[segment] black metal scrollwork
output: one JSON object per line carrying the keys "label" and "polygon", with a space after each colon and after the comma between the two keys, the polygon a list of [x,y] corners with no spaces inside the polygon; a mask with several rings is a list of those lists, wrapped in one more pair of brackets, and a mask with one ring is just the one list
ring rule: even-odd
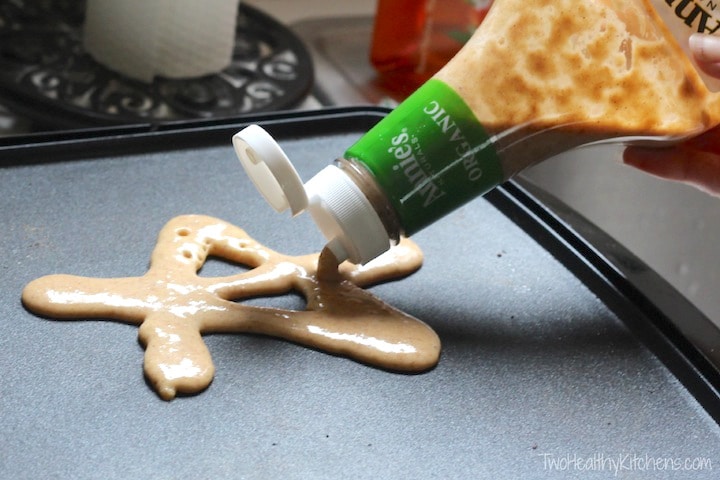
{"label": "black metal scrollwork", "polygon": [[286,109],[294,106],[306,96],[312,85],[313,73],[310,56],[301,42],[288,29],[260,11],[242,4],[239,10],[233,59],[229,66],[217,74],[191,79],[156,78],[150,85],[130,79],[103,67],[84,51],[82,44],[82,26],[85,2],[69,0],[13,0],[0,2],[0,100],[14,110],[51,127],[156,122],[175,120],[229,117],[248,113]]}

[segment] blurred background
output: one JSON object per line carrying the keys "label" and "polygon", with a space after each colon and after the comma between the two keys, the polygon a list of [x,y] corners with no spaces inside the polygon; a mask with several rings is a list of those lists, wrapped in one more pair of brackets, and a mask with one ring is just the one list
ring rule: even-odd
{"label": "blurred background", "polygon": [[[0,0],[0,135],[6,139],[44,131],[102,127],[108,125],[141,124],[227,117],[279,110],[303,110],[337,106],[378,105],[392,107],[453,53],[483,16],[489,2],[458,0],[333,0],[242,0],[232,64],[223,72],[198,79],[156,79],[151,84],[129,79],[97,64],[82,51],[83,1]],[[720,325],[720,200],[686,186],[659,180],[620,164],[618,147],[598,147],[567,153],[549,160],[522,174],[522,178],[539,186],[576,210],[646,262],[716,323]]]}

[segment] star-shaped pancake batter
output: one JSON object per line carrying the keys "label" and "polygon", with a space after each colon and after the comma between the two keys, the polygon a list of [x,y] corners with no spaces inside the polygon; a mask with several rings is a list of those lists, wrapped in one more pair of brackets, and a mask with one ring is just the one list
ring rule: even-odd
{"label": "star-shaped pancake batter", "polygon": [[[171,219],[161,231],[147,273],[140,277],[114,278],[94,278],[69,275],[49,275],[33,281],[23,289],[22,300],[27,309],[42,316],[66,319],[106,318],[139,325],[139,339],[145,347],[144,372],[161,397],[169,401],[178,393],[196,393],[206,388],[212,380],[215,368],[201,335],[211,333],[252,333],[270,335],[391,370],[415,372],[432,368],[439,361],[440,341],[434,331],[422,322],[391,307],[360,287],[406,276],[417,270],[422,262],[422,254],[412,242],[406,239],[381,257],[363,266],[345,263],[336,271],[318,274],[319,255],[289,256],[277,252],[252,239],[245,231],[220,219],[199,215],[187,215]],[[245,305],[238,300],[263,296],[281,295],[293,291],[301,293],[307,302],[305,311]],[[197,275],[209,255],[246,266],[250,269],[231,276],[208,278]]]}

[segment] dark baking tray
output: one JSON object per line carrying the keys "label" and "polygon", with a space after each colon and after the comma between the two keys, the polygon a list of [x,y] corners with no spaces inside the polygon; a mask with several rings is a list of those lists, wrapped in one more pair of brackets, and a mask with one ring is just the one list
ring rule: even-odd
{"label": "dark baking tray", "polygon": [[[214,335],[205,337],[218,371],[207,391],[165,403],[143,380],[137,327],[108,321],[53,321],[32,315],[21,307],[20,291],[28,281],[51,272],[110,277],[143,274],[159,230],[167,220],[182,213],[206,213],[233,222],[267,245],[294,255],[318,250],[324,244],[308,218],[291,219],[271,211],[241,171],[230,145],[230,136],[247,122],[169,125],[155,132],[132,127],[10,139],[0,146],[0,185],[3,221],[0,306],[0,478],[497,478],[715,478],[720,464],[717,328],[629,252],[545,193],[513,182],[471,203],[414,237],[427,255],[423,268],[411,277],[371,289],[377,296],[434,326],[444,344],[439,366],[419,376],[390,373],[275,339],[249,335]],[[382,109],[338,109],[316,112],[270,114],[254,118],[276,135],[306,179],[337,155],[386,113]],[[286,296],[254,302],[300,308],[300,299]],[[216,261],[206,266],[205,275],[227,274],[236,267]]]}

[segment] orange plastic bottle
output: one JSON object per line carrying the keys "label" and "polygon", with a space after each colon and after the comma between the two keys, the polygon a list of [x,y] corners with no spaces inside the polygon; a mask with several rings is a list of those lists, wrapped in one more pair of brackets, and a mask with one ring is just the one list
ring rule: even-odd
{"label": "orange plastic bottle", "polygon": [[397,100],[402,100],[419,87],[451,59],[469,38],[486,15],[492,0],[378,0],[371,50],[371,63],[378,73],[380,82]]}

